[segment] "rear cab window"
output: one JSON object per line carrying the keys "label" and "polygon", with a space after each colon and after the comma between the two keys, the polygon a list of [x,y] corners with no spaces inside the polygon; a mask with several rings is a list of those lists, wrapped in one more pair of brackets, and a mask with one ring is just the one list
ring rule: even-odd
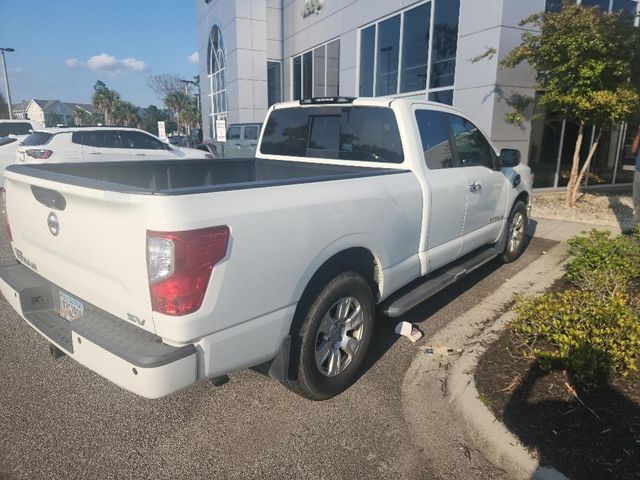
{"label": "rear cab window", "polygon": [[260,147],[260,153],[274,155],[384,163],[403,163],[404,157],[400,136],[395,115],[389,107],[365,106],[323,106],[306,108],[286,108],[273,110],[266,123]]}

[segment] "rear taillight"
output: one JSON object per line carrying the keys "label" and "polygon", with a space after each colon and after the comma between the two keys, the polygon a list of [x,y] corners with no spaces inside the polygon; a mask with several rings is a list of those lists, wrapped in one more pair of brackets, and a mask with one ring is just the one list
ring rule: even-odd
{"label": "rear taillight", "polygon": [[53,153],[53,151],[44,149],[29,149],[24,153],[30,157],[37,159],[46,159],[50,158]]}
{"label": "rear taillight", "polygon": [[6,235],[10,242],[12,241],[12,236],[9,222],[7,209],[6,202],[6,191],[4,188],[0,188],[0,214],[2,218],[4,225]]}
{"label": "rear taillight", "polygon": [[152,307],[153,311],[172,316],[186,315],[199,309],[204,298],[213,267],[225,257],[230,234],[228,226],[219,226],[210,228],[178,232],[169,232],[147,231],[147,265]]}

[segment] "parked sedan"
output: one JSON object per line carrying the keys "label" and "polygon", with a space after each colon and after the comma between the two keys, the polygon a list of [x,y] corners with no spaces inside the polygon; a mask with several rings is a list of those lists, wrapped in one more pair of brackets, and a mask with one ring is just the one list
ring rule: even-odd
{"label": "parked sedan", "polygon": [[119,161],[141,159],[162,160],[188,158],[192,159],[203,158],[211,158],[210,154],[194,149],[173,146],[146,132],[138,129],[121,127],[72,127],[70,128],[50,128],[36,130],[22,141],[16,152],[16,162],[21,163],[41,163]]}

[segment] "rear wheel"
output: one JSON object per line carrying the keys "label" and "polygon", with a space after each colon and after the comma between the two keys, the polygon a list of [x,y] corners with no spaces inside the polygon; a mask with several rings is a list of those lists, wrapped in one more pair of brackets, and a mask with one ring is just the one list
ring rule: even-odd
{"label": "rear wheel", "polygon": [[528,225],[528,219],[527,208],[523,201],[518,201],[513,205],[508,221],[506,235],[506,241],[505,248],[501,256],[502,262],[509,263],[515,261],[522,254],[528,243],[527,229]]}
{"label": "rear wheel", "polygon": [[293,337],[294,354],[298,359],[296,380],[291,381],[291,388],[302,396],[314,400],[322,400],[330,398],[342,392],[354,382],[368,349],[373,331],[375,308],[373,293],[367,281],[356,272],[347,272],[338,275],[325,285],[316,295],[306,313],[298,332]]}

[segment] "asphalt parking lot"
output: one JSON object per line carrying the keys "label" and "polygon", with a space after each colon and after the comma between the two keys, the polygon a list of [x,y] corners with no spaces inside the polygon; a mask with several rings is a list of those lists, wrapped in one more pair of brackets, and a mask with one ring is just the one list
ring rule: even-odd
{"label": "asphalt parking lot", "polygon": [[[2,298],[0,304],[0,479],[171,478],[297,478],[396,478],[419,479],[448,478],[447,473],[432,471],[430,458],[447,452],[430,452],[413,443],[401,411],[403,374],[417,351],[416,346],[392,333],[395,322],[379,316],[374,343],[364,374],[351,389],[330,401],[314,402],[303,400],[263,374],[250,370],[233,373],[228,384],[216,388],[206,381],[162,400],[146,400],[124,391],[67,358],[55,360],[49,355],[47,342],[29,327]],[[461,284],[444,291],[427,304],[417,308],[403,319],[419,324],[427,337],[473,306],[475,302],[496,289],[551,245],[547,240],[534,239],[521,259],[505,267],[494,261],[475,272]],[[11,255],[3,240],[0,261],[6,261]],[[494,476],[479,471],[478,478]]]}

